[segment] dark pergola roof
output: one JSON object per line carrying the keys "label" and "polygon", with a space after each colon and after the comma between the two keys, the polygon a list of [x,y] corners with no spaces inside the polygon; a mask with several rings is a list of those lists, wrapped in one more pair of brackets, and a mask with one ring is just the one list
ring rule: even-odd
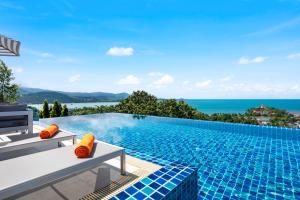
{"label": "dark pergola roof", "polygon": [[0,56],[19,56],[20,42],[4,36],[2,35],[0,35]]}

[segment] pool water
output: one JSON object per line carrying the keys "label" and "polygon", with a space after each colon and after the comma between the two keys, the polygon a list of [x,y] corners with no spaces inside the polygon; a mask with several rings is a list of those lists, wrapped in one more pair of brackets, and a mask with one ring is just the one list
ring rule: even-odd
{"label": "pool water", "polygon": [[79,137],[88,132],[94,133],[97,139],[133,150],[189,164],[198,167],[198,179],[199,199],[296,199],[300,199],[300,130],[269,128],[246,125],[240,125],[192,120],[152,117],[140,117],[131,115],[110,113],[106,114],[78,116],[39,120],[42,125],[56,123],[63,129],[78,133]]}

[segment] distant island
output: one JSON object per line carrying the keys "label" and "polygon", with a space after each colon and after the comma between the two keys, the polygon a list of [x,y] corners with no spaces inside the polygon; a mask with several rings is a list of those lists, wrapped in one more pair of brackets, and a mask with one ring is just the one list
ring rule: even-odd
{"label": "distant island", "polygon": [[115,93],[97,92],[93,92],[89,93],[85,92],[68,92],[58,91],[48,90],[37,88],[31,88],[21,87],[19,90],[19,94],[20,98],[18,100],[19,103],[34,104],[41,104],[46,99],[51,103],[55,101],[56,100],[62,103],[78,103],[101,102],[118,102],[128,97],[130,95],[127,93],[121,93],[113,94]]}
{"label": "distant island", "polygon": [[279,126],[283,127],[287,127],[300,128],[300,116],[299,114],[287,112],[286,110],[279,109],[262,105],[260,107],[254,108],[249,109],[245,114],[246,115],[255,117],[259,125],[264,125]]}

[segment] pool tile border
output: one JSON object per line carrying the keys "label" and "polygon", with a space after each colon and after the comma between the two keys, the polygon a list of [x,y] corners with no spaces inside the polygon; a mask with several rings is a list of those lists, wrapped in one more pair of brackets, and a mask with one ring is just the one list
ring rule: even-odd
{"label": "pool tile border", "polygon": [[167,199],[165,200],[174,199],[197,199],[198,192],[197,189],[197,168],[186,164],[173,161],[169,161],[164,158],[161,158],[131,150],[126,150],[126,154],[144,160],[160,165],[162,168],[156,171],[128,188],[109,199],[112,200],[138,200],[147,199],[152,200]]}

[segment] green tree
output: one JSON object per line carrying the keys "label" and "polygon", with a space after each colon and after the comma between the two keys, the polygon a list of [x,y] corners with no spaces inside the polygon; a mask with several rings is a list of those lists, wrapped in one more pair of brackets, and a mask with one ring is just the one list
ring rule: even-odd
{"label": "green tree", "polygon": [[67,104],[63,105],[62,109],[61,116],[68,116],[69,114],[68,109],[66,105]]}
{"label": "green tree", "polygon": [[60,117],[61,115],[61,105],[57,102],[59,101],[55,101],[54,103],[51,111],[50,114],[51,117]]}
{"label": "green tree", "polygon": [[58,101],[58,105],[59,109],[58,108],[59,112],[60,113],[58,113],[60,117],[62,114],[62,106]]}
{"label": "green tree", "polygon": [[268,107],[264,107],[252,108],[248,109],[245,114],[239,114],[217,113],[209,115],[201,112],[187,104],[183,101],[179,101],[175,99],[165,99],[161,100],[150,94],[144,91],[137,91],[132,93],[129,97],[121,101],[118,105],[106,106],[88,107],[72,109],[69,114],[72,115],[80,115],[102,113],[114,112],[134,114],[133,116],[139,119],[143,118],[139,115],[152,115],[170,117],[185,118],[202,120],[219,121],[235,123],[256,124],[261,123],[259,117],[263,117],[267,119],[267,124],[273,126],[296,127],[300,120],[300,118],[284,110]]}
{"label": "green tree", "polygon": [[5,63],[1,60],[0,61],[0,102],[7,102],[11,103],[15,102],[18,98],[18,85],[12,83],[12,82],[14,79],[14,77],[11,69],[8,68]]}
{"label": "green tree", "polygon": [[50,113],[48,101],[45,99],[43,103],[43,108],[41,114],[42,112],[42,118],[49,118],[50,117]]}
{"label": "green tree", "polygon": [[49,118],[51,114],[51,113],[53,109],[53,106],[51,104],[49,107]]}
{"label": "green tree", "polygon": [[44,118],[43,115],[43,111],[41,109],[38,113],[39,118]]}
{"label": "green tree", "polygon": [[157,115],[157,99],[155,96],[151,95],[144,91],[136,91],[131,95],[127,98],[121,101],[116,107],[117,112],[127,113],[132,114],[151,115]]}

